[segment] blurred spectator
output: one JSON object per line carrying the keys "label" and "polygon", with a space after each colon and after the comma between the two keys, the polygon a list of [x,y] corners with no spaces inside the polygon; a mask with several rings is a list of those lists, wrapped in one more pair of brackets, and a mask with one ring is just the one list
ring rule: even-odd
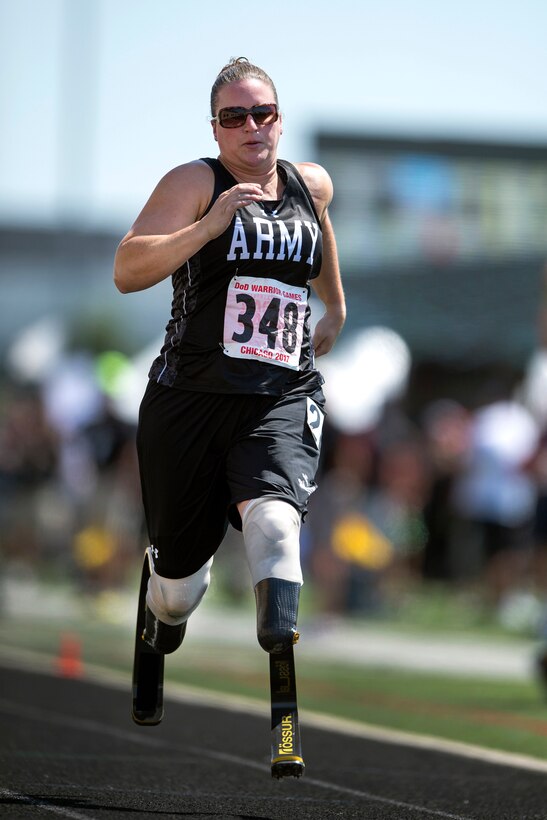
{"label": "blurred spectator", "polygon": [[393,546],[393,555],[387,579],[396,596],[421,576],[424,552],[427,541],[427,532],[424,515],[424,510],[431,491],[431,469],[422,438],[417,433],[391,442],[378,454],[378,471],[376,487],[371,490],[370,516]]}
{"label": "blurred spectator", "polygon": [[[537,448],[530,462],[530,471],[535,481],[537,490],[537,497],[533,521],[533,539],[534,551],[532,575],[534,589],[540,599],[547,603],[547,430],[545,430],[540,438]],[[547,616],[544,625],[544,637],[547,642]]]}
{"label": "blurred spectator", "polygon": [[485,568],[486,593],[490,604],[500,607],[512,592],[522,589],[527,583],[527,572],[530,556],[532,524],[536,499],[536,486],[526,467],[538,444],[538,428],[531,414],[518,402],[507,400],[494,402],[477,411],[472,419],[469,454],[465,468],[457,484],[455,498],[458,511],[470,525]]}
{"label": "blurred spectator", "polygon": [[20,563],[28,563],[34,561],[40,550],[37,514],[37,502],[42,486],[54,475],[58,460],[57,438],[52,427],[48,424],[39,395],[34,389],[8,389],[3,396],[0,412],[0,550],[3,560],[15,560]]}
{"label": "blurred spectator", "polygon": [[338,614],[376,608],[375,574],[386,566],[391,556],[391,546],[372,529],[365,512],[368,498],[368,488],[373,469],[374,457],[371,439],[365,434],[341,434],[334,440],[329,467],[322,476],[318,489],[310,499],[307,526],[303,528],[303,537],[310,539],[304,557],[316,588],[319,607],[324,613]]}
{"label": "blurred spectator", "polygon": [[98,591],[121,584],[135,565],[135,559],[143,547],[143,519],[134,441],[135,427],[121,420],[114,411],[109,397],[99,390],[93,360],[87,353],[64,355],[42,384],[5,390],[0,407],[0,548],[5,566],[60,579],[76,579],[84,590]]}
{"label": "blurred spectator", "polygon": [[530,463],[530,468],[537,484],[537,500],[534,517],[533,536],[532,589],[539,606],[538,625],[538,636],[541,642],[538,654],[538,665],[539,673],[544,684],[547,688],[547,428],[542,435],[537,449]]}
{"label": "blurred spectator", "polygon": [[334,443],[330,465],[321,479],[318,489],[310,501],[309,512],[308,553],[309,570],[315,584],[321,610],[332,613],[378,613],[398,595],[402,587],[413,582],[420,574],[421,555],[427,538],[422,511],[429,492],[429,470],[423,445],[403,419],[390,415],[385,427],[358,434],[340,433]]}
{"label": "blurred spectator", "polygon": [[431,469],[431,482],[429,496],[424,506],[424,522],[426,530],[426,542],[423,557],[423,574],[425,579],[448,581],[460,575],[457,557],[459,539],[462,535],[460,521],[454,502],[454,489],[467,458],[469,444],[470,420],[468,411],[461,405],[453,400],[439,399],[426,407],[422,416],[424,438]]}
{"label": "blurred spectator", "polygon": [[538,328],[538,348],[531,357],[521,391],[522,399],[536,420],[541,432],[537,448],[530,461],[530,472],[537,489],[537,498],[534,514],[533,531],[532,589],[539,608],[537,630],[541,644],[538,655],[538,668],[543,683],[547,689],[547,264],[544,265],[542,277],[542,291],[537,320]]}
{"label": "blurred spectator", "polygon": [[86,585],[90,589],[118,586],[124,581],[138,551],[144,544],[144,521],[142,515],[136,453],[134,443],[135,429],[115,416],[109,403],[106,399],[99,415],[79,432],[77,442],[87,457],[89,473],[93,476],[92,489],[81,505],[74,541],[74,560]]}

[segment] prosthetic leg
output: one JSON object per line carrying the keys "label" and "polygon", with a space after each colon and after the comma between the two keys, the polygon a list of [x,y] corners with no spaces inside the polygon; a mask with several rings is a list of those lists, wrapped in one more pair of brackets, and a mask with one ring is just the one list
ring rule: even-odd
{"label": "prosthetic leg", "polygon": [[179,579],[164,578],[155,573],[151,547],[145,554],[139,594],[133,673],[133,720],[140,725],[157,725],[163,717],[163,684],[165,655],[174,652],[182,643],[186,630],[187,620],[199,604],[209,585],[212,558],[193,575]]}
{"label": "prosthetic leg", "polygon": [[133,694],[132,717],[137,724],[147,726],[157,725],[161,722],[163,715],[163,690],[164,668],[164,655],[152,648],[144,639],[147,609],[146,604],[146,597],[149,579],[152,571],[150,555],[148,549],[145,554],[139,592],[132,682]]}
{"label": "prosthetic leg", "polygon": [[300,590],[302,582],[299,555],[300,516],[297,510],[282,500],[267,497],[253,500],[248,505],[243,518],[243,531],[247,556],[254,584],[257,613],[257,636],[260,646],[269,653],[271,706],[271,775],[278,779],[289,776],[300,777],[304,771],[298,715],[295,665],[293,648],[299,637],[296,628]]}
{"label": "prosthetic leg", "polygon": [[257,610],[257,636],[261,647],[269,653],[271,707],[271,776],[278,779],[288,776],[300,777],[304,772],[298,714],[295,664],[293,647],[299,637],[296,626],[300,588],[300,584],[275,578],[261,580],[255,587]]}

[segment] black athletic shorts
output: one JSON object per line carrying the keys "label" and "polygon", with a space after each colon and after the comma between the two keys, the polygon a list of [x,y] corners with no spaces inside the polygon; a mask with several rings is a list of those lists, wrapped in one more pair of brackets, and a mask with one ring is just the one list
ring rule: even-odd
{"label": "black athletic shorts", "polygon": [[236,529],[241,529],[241,520],[235,504],[245,500],[265,496],[282,498],[304,513],[310,495],[316,487],[315,478],[318,465],[323,418],[324,396],[320,388],[312,396],[296,395],[276,396],[202,393],[167,387],[150,381],[141,404],[137,437],[137,446],[145,514],[157,572],[164,577],[179,578],[193,574],[216,552],[225,534],[229,520]]}

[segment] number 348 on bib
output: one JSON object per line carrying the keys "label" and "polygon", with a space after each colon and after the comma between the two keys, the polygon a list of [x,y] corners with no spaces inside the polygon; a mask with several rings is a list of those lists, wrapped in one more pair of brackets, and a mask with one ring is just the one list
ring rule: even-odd
{"label": "number 348 on bib", "polygon": [[299,365],[307,303],[307,288],[294,287],[274,279],[235,276],[231,281],[228,288],[225,313],[223,346],[226,355],[236,358],[265,361],[296,370]]}

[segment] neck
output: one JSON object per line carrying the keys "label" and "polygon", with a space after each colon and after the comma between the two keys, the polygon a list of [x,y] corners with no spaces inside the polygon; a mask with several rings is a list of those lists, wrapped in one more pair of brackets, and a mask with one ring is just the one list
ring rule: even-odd
{"label": "neck", "polygon": [[283,186],[277,171],[277,161],[275,160],[272,166],[265,169],[263,166],[259,168],[250,168],[247,166],[240,166],[229,161],[221,155],[218,157],[224,166],[238,182],[253,182],[261,185],[264,194],[264,198],[274,200],[280,198],[282,194]]}

